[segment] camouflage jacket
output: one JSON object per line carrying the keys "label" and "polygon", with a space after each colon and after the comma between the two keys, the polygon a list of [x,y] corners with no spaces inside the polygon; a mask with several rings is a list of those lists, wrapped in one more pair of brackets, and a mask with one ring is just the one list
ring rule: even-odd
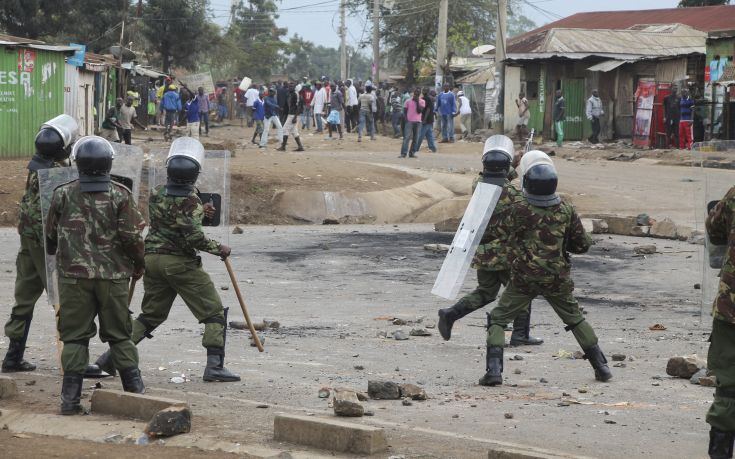
{"label": "camouflage jacket", "polygon": [[570,271],[571,266],[568,253],[585,253],[593,243],[584,229],[580,219],[572,205],[563,201],[558,205],[546,208],[533,206],[524,199],[514,205],[511,214],[511,222],[513,229],[510,238],[515,256],[511,265],[511,280],[519,289],[539,294],[554,292],[571,292],[573,288]]}
{"label": "camouflage jacket", "polygon": [[153,190],[149,200],[149,209],[150,231],[146,238],[145,245],[145,253],[153,253],[177,255],[195,257],[198,251],[204,251],[219,256],[221,246],[218,242],[208,238],[203,232],[202,223],[204,215],[202,202],[194,190],[186,197],[167,196],[165,186],[159,186]]}
{"label": "camouflage jacket", "polygon": [[720,275],[720,281],[717,295],[713,304],[713,316],[717,319],[735,323],[735,188],[733,186],[712,211],[706,221],[706,230],[712,243],[718,245],[727,245],[727,249]]}
{"label": "camouflage jacket", "polygon": [[142,236],[145,222],[134,201],[129,189],[113,181],[109,192],[92,193],[81,192],[78,179],[55,189],[50,206],[46,223],[47,250],[51,253],[56,253],[58,275],[62,277],[97,279],[125,279],[130,277],[134,269],[144,267],[144,244]]}
{"label": "camouflage jacket", "polygon": [[[20,203],[19,214],[18,231],[19,235],[29,238],[41,244],[43,241],[43,226],[40,199],[40,185],[38,175],[36,171],[28,171],[25,192]],[[61,165],[54,163],[54,167],[61,167]]]}
{"label": "camouflage jacket", "polygon": [[[514,204],[523,200],[522,194],[508,181],[503,186],[503,190],[479,245],[471,265],[472,269],[483,269],[493,271],[505,271],[510,269],[510,260],[512,256],[512,249],[508,239],[513,230],[511,225],[510,214]],[[480,179],[476,179],[472,189],[475,188]]]}

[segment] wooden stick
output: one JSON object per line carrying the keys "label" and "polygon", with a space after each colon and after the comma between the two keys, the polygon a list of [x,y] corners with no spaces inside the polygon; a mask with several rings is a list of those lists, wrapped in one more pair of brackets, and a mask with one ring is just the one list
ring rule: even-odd
{"label": "wooden stick", "polygon": [[132,299],[134,295],[137,279],[131,278],[130,282],[128,300],[128,306],[130,306]]}
{"label": "wooden stick", "polygon": [[240,290],[231,264],[228,257],[223,260],[226,267],[234,289],[242,310],[246,322],[250,332],[259,351],[263,353],[264,349],[262,343],[261,343],[248,314],[246,306]]}

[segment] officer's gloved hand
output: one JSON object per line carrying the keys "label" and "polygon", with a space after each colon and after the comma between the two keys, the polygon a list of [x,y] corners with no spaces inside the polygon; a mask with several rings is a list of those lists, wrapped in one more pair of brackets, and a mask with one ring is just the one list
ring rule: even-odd
{"label": "officer's gloved hand", "polygon": [[215,206],[210,202],[208,202],[203,205],[203,212],[205,217],[209,219],[211,219],[215,216],[216,210]]}
{"label": "officer's gloved hand", "polygon": [[229,257],[231,253],[231,249],[229,246],[222,244],[220,247],[220,257],[224,260]]}

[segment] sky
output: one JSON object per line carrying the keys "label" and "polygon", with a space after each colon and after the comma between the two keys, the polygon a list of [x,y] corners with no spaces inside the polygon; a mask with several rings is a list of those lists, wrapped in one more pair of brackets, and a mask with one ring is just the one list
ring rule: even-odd
{"label": "sky", "polygon": [[[289,37],[297,33],[302,37],[319,45],[334,47],[339,47],[338,29],[339,25],[339,0],[282,0],[280,17],[277,21],[279,26],[287,28]],[[678,0],[617,0],[613,2],[606,0],[523,0],[523,14],[531,19],[539,26],[578,12],[591,11],[626,10],[666,8],[676,7]],[[354,47],[359,41],[371,38],[371,25],[365,23],[365,19],[347,16],[348,44]],[[223,26],[227,24],[231,0],[209,0],[217,23]],[[450,9],[453,1],[449,0]]]}

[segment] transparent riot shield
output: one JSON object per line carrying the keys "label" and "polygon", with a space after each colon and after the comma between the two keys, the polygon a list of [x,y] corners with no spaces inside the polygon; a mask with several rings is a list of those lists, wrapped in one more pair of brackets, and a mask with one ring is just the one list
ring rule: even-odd
{"label": "transparent riot shield", "polygon": [[694,192],[694,199],[695,219],[697,230],[704,232],[704,245],[700,254],[702,269],[701,294],[700,316],[702,317],[711,310],[719,285],[719,275],[723,262],[726,246],[718,246],[711,243],[706,233],[705,222],[709,211],[724,197],[731,187],[735,186],[735,171],[727,168],[735,167],[735,141],[712,141],[695,143],[692,148],[692,164],[696,169],[698,179]]}
{"label": "transparent riot shield", "polygon": [[471,263],[481,239],[489,222],[502,192],[502,187],[480,182],[477,186],[470,201],[459,226],[432,290],[433,294],[449,300],[455,299],[463,284]]}
{"label": "transparent riot shield", "polygon": [[[140,148],[124,145],[113,144],[115,155],[112,166],[111,175],[113,180],[123,184],[131,189],[134,199],[138,202],[144,154]],[[76,166],[38,170],[41,210],[44,226],[44,246],[46,242],[45,233],[45,224],[54,190],[59,186],[79,178]],[[56,270],[56,260],[54,255],[46,254],[47,292],[49,304],[55,308],[59,306],[58,289],[58,280]]]}
{"label": "transparent riot shield", "polygon": [[[223,150],[206,150],[204,154],[204,162],[195,186],[203,204],[211,203],[218,211],[213,219],[205,218],[203,222],[205,235],[225,245],[229,245],[229,223],[230,181],[229,166],[230,152]],[[158,150],[151,153],[148,165],[149,188],[150,194],[159,187],[167,185],[166,161],[171,150]],[[176,141],[187,139],[182,137]]]}

